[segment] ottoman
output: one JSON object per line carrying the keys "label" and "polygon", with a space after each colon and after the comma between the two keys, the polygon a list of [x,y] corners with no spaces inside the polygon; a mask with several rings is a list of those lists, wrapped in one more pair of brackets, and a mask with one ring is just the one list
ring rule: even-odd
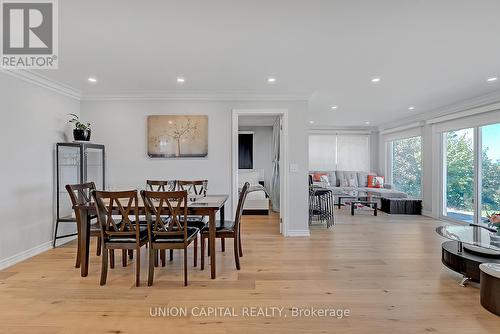
{"label": "ottoman", "polygon": [[494,263],[484,263],[479,265],[480,271],[480,301],[482,306],[489,311],[494,314],[500,316],[500,264]]}
{"label": "ottoman", "polygon": [[381,198],[381,211],[385,212],[389,214],[398,214],[417,215],[421,215],[422,211],[422,199],[404,198]]}

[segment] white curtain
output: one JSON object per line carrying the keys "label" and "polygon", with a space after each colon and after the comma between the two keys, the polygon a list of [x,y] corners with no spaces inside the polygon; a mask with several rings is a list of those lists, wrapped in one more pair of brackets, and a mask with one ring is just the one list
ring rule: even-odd
{"label": "white curtain", "polygon": [[370,171],[370,139],[368,135],[337,135],[337,170],[352,171]]}
{"label": "white curtain", "polygon": [[309,134],[309,171],[332,171],[336,170],[355,171],[370,171],[370,136],[361,134]]}
{"label": "white curtain", "polygon": [[321,135],[311,134],[309,137],[309,171],[331,171],[336,170],[336,135]]}
{"label": "white curtain", "polygon": [[280,207],[280,176],[279,172],[280,154],[280,141],[281,119],[278,117],[273,126],[272,148],[273,162],[273,167],[271,183],[271,196],[272,210],[279,213]]}

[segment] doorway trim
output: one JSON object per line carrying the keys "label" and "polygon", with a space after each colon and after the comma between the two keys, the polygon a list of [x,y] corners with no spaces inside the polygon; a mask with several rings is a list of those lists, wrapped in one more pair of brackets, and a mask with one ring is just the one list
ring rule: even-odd
{"label": "doorway trim", "polygon": [[283,190],[280,194],[280,213],[281,217],[280,228],[280,233],[284,236],[288,236],[288,197],[288,182],[289,178],[288,171],[288,109],[232,109],[232,162],[231,166],[232,170],[232,204],[233,208],[237,208],[238,194],[238,138],[239,116],[277,116],[281,118],[281,124],[282,126],[280,140],[280,172],[282,175],[283,184],[281,188]]}

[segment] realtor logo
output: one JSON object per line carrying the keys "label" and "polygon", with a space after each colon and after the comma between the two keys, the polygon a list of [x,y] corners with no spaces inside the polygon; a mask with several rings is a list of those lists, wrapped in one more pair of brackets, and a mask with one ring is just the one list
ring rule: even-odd
{"label": "realtor logo", "polygon": [[33,0],[29,1],[11,0],[1,0],[1,16],[2,20],[1,29],[1,67],[9,69],[57,69],[58,61],[58,37],[57,14],[57,0]]}

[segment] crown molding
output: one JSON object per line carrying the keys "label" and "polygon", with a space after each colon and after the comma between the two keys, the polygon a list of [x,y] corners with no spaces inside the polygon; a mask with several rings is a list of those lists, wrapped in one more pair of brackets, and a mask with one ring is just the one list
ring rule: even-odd
{"label": "crown molding", "polygon": [[397,127],[387,129],[383,130],[380,131],[380,134],[385,135],[383,134],[388,134],[398,132],[412,129],[423,126],[425,123],[422,121],[418,121],[420,122],[415,122],[409,123],[405,125]]}
{"label": "crown molding", "polygon": [[74,88],[67,85],[61,83],[57,81],[46,77],[40,74],[27,70],[12,70],[2,69],[1,72],[22,80],[50,90],[77,100],[80,100],[81,96],[81,92]]}
{"label": "crown molding", "polygon": [[242,91],[226,92],[210,92],[206,91],[190,92],[182,93],[165,91],[163,92],[154,92],[136,93],[103,95],[84,95],[79,99],[82,101],[301,101],[305,102],[309,100],[310,95],[301,94],[281,95],[265,95]]}
{"label": "crown molding", "polygon": [[212,92],[208,91],[188,92],[158,91],[135,93],[111,94],[101,94],[91,95],[84,94],[79,90],[72,87],[29,70],[12,70],[0,69],[0,73],[4,73],[22,80],[64,95],[80,101],[179,101],[299,101],[306,102],[310,99],[310,95],[304,94],[282,94],[268,95],[245,91]]}
{"label": "crown molding", "polygon": [[364,127],[356,126],[311,126],[308,131],[309,134],[365,134],[367,135],[372,134],[378,131],[377,127],[372,127],[368,126]]}
{"label": "crown molding", "polygon": [[[447,120],[462,117],[466,115],[491,111],[500,101],[500,91],[496,91],[490,93],[467,99],[454,103],[429,110],[423,113],[391,122],[383,125],[379,127],[379,131],[386,131],[397,127],[401,127],[418,122],[424,122],[420,125],[429,124],[442,119]],[[479,109],[474,112],[473,109]]]}

